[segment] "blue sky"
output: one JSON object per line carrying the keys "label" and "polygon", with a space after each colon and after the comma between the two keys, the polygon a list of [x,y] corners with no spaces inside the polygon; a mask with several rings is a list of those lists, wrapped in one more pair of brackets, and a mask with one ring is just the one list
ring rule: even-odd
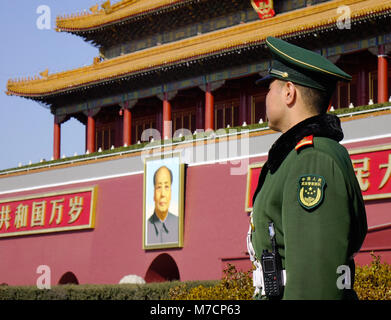
{"label": "blue sky", "polygon": [[[1,42],[0,61],[0,170],[17,167],[19,163],[26,165],[30,161],[36,163],[43,159],[50,160],[53,152],[53,116],[50,111],[36,102],[23,98],[5,95],[7,79],[26,77],[33,77],[48,68],[50,73],[64,71],[91,64],[94,57],[98,55],[98,49],[87,43],[77,36],[65,33],[55,32],[55,22],[58,15],[75,13],[88,9],[97,3],[101,4],[105,1],[89,0],[19,0],[15,1],[1,0],[0,5]],[[61,155],[73,156],[75,152],[82,154],[85,150],[85,126],[73,118],[62,125],[61,150]],[[50,10],[50,29],[38,29],[37,20],[43,14],[36,11],[42,5],[46,5]],[[118,1],[110,1],[114,3]]]}

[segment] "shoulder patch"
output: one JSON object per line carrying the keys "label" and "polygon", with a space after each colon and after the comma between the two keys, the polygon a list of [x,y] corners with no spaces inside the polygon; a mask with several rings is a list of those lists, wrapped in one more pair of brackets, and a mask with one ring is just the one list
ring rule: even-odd
{"label": "shoulder patch", "polygon": [[307,146],[313,145],[313,137],[314,139],[313,135],[309,135],[311,136],[307,136],[303,138],[303,139],[299,141],[295,147],[296,152],[297,151],[302,148],[302,147]]}
{"label": "shoulder patch", "polygon": [[299,178],[298,185],[298,201],[302,207],[308,210],[314,209],[316,207],[320,205],[324,197],[324,189],[326,182],[323,176],[315,175],[307,174],[309,175],[304,175]]}

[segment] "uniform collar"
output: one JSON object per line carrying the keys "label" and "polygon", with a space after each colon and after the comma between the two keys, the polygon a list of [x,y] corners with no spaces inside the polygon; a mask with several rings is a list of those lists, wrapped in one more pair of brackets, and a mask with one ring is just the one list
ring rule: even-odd
{"label": "uniform collar", "polygon": [[332,139],[336,141],[341,141],[344,137],[341,125],[340,120],[337,116],[329,114],[321,114],[306,119],[296,125],[283,134],[279,138],[272,146],[269,151],[268,158],[266,165],[272,174],[277,170],[286,157],[301,139],[307,136],[312,135],[316,137],[324,137]]}

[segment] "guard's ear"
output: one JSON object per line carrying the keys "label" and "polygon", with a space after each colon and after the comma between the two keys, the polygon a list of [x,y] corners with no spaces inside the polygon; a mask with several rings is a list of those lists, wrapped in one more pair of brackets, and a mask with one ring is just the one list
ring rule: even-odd
{"label": "guard's ear", "polygon": [[295,102],[297,94],[297,89],[293,83],[289,81],[288,81],[284,83],[283,92],[286,105],[291,105]]}

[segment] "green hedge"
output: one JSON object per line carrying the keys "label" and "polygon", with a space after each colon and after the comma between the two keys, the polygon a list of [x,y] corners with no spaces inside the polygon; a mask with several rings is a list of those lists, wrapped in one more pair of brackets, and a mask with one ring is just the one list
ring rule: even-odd
{"label": "green hedge", "polygon": [[[214,286],[210,287],[199,286],[191,288],[187,288],[184,286],[179,286],[170,290],[170,295],[171,299],[182,300],[236,300],[251,300],[254,290],[252,286],[252,279],[251,272],[237,272],[234,266],[230,265],[225,271],[225,275],[222,280]],[[358,266],[356,268],[354,288],[360,300],[391,300],[391,265],[387,263],[381,263],[380,257],[372,254],[372,261],[370,265]]]}
{"label": "green hedge", "polygon": [[173,288],[169,291],[170,298],[173,300],[252,300],[254,290],[251,271],[245,272],[237,271],[234,265],[228,264],[224,271],[224,275],[221,281],[217,282],[214,286],[207,287],[202,284],[198,286],[190,288],[183,284]]}
{"label": "green hedge", "polygon": [[[245,272],[237,271],[233,265],[229,265],[224,271],[223,280],[209,281],[195,281],[183,282],[177,281],[145,284],[97,285],[64,285],[54,286],[49,290],[39,289],[35,286],[12,286],[0,285],[0,300],[252,300],[254,289],[252,285],[252,279],[251,272]],[[380,257],[372,254],[373,259],[370,265],[356,266],[355,283],[354,288],[360,300],[391,300],[391,264],[382,263]]]}
{"label": "green hedge", "polygon": [[369,105],[358,106],[353,108],[344,108],[336,109],[335,111],[329,112],[330,114],[341,115],[348,114],[356,112],[366,111],[373,110],[374,112],[378,111],[375,109],[377,109],[390,106],[390,102],[385,102],[387,103],[380,103]]}
{"label": "green hedge", "polygon": [[377,256],[372,253],[372,261],[370,265],[365,265],[356,267],[356,276],[355,281],[354,288],[360,300],[391,300],[391,265],[386,263],[381,263],[381,259],[380,256]]}
{"label": "green hedge", "polygon": [[218,281],[193,281],[185,282],[173,281],[169,282],[142,284],[91,285],[60,285],[54,286],[50,289],[39,289],[35,286],[8,286],[4,285],[0,286],[0,300],[170,300],[169,290],[180,285],[185,285],[186,290],[202,285],[206,287],[215,285]]}

